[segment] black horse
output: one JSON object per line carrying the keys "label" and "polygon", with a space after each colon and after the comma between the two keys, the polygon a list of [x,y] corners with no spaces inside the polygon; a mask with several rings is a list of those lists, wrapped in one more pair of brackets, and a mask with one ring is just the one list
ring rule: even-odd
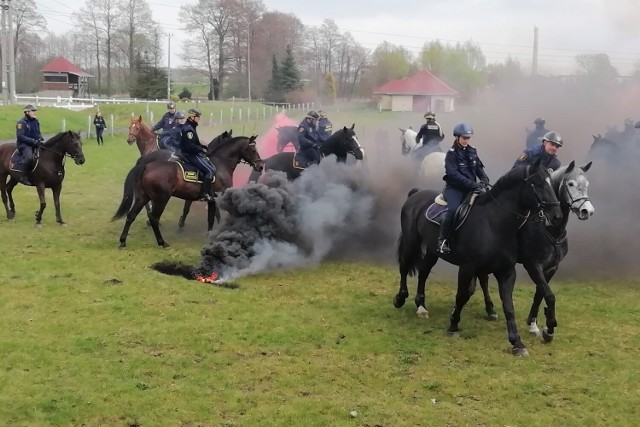
{"label": "black horse", "polygon": [[[536,285],[536,290],[531,308],[527,320],[529,327],[530,334],[543,337],[545,342],[553,341],[554,329],[557,325],[555,313],[555,296],[550,287],[549,282],[555,274],[561,262],[568,252],[568,242],[566,230],[570,212],[574,212],[579,220],[587,220],[592,216],[595,210],[588,195],[588,189],[589,183],[585,174],[590,168],[592,163],[578,168],[573,160],[569,165],[561,168],[551,174],[551,182],[560,203],[563,219],[560,223],[547,227],[534,217],[528,219],[518,233],[518,262],[522,264]],[[488,290],[488,274],[477,276],[485,298],[485,307],[490,318],[496,315]],[[547,306],[544,311],[546,319],[546,326],[541,333],[537,325],[537,318],[540,305],[543,299]]]}
{"label": "black horse", "polygon": [[[45,188],[52,188],[56,216],[56,222],[61,225],[66,225],[61,216],[60,196],[65,173],[64,165],[65,156],[71,157],[77,165],[84,165],[85,159],[82,148],[82,141],[79,133],[71,131],[65,131],[57,134],[46,141],[39,149],[39,156],[35,168],[32,172],[30,180],[36,188],[40,203],[39,209],[35,214],[36,226],[41,226],[42,214],[46,207]],[[0,145],[0,190],[8,219],[12,220],[15,216],[15,206],[12,194],[14,188],[19,182],[22,172],[16,171],[12,166],[11,159],[16,147],[16,143]],[[7,176],[11,176],[8,183]]]}
{"label": "black horse", "polygon": [[458,335],[461,312],[473,292],[476,276],[480,274],[494,274],[499,284],[499,290],[507,323],[508,336],[514,355],[527,355],[527,351],[517,332],[512,296],[516,277],[515,266],[517,259],[517,230],[533,211],[548,222],[557,223],[561,217],[559,202],[550,184],[550,173],[537,161],[533,165],[514,168],[498,180],[487,194],[479,196],[465,221],[458,229],[452,241],[454,251],[450,254],[442,255],[437,253],[439,226],[427,219],[425,215],[427,209],[434,201],[439,192],[412,190],[401,211],[401,231],[397,252],[400,275],[400,289],[394,300],[394,307],[402,307],[409,294],[406,283],[407,275],[418,273],[418,286],[415,301],[418,310],[427,313],[425,303],[425,283],[432,268],[440,257],[451,263],[459,266],[456,302],[450,317],[449,335]]}
{"label": "black horse", "polygon": [[[320,150],[323,158],[332,154],[336,155],[338,162],[346,162],[347,158],[347,154],[351,154],[358,160],[364,159],[364,150],[358,141],[357,137],[354,130],[355,123],[350,128],[344,127],[338,130],[329,137],[322,145]],[[282,171],[286,173],[289,180],[294,180],[299,177],[301,173],[304,169],[294,166],[294,157],[296,153],[290,152],[282,152],[265,159],[265,171],[270,170]],[[257,182],[262,173],[254,170],[249,177],[249,182]]]}
{"label": "black horse", "polygon": [[278,153],[283,152],[287,145],[290,143],[296,152],[299,149],[297,140],[298,138],[298,126],[282,126],[277,128],[278,134],[277,144],[276,149]]}

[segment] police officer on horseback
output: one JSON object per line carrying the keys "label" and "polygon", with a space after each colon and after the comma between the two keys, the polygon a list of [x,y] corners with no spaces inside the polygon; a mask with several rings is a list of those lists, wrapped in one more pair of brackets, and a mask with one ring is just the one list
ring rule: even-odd
{"label": "police officer on horseback", "polygon": [[193,108],[188,110],[188,117],[183,125],[180,126],[181,141],[180,146],[184,158],[204,174],[203,182],[200,196],[200,200],[210,202],[214,200],[211,191],[212,182],[216,171],[215,167],[206,156],[207,146],[201,144],[196,130],[201,114],[198,109]]}
{"label": "police officer on horseback", "polygon": [[332,134],[332,124],[323,110],[319,110],[318,113],[319,117],[318,124],[317,128],[318,136],[320,143],[324,143]]}
{"label": "police officer on horseback", "polygon": [[22,157],[23,169],[23,174],[21,178],[21,182],[27,185],[31,185],[28,179],[28,177],[33,166],[34,156],[34,150],[44,142],[40,129],[40,125],[36,115],[37,108],[30,104],[26,104],[23,109],[24,115],[17,123],[16,130],[17,148]]}
{"label": "police officer on horseback", "polygon": [[544,167],[555,171],[561,166],[561,162],[557,157],[557,152],[559,148],[563,146],[563,140],[560,134],[554,131],[549,131],[543,136],[541,144],[526,149],[518,158],[514,164],[513,167],[532,164],[539,159],[541,159],[541,163]]}
{"label": "police officer on horseback", "polygon": [[419,145],[421,141],[423,146],[436,146],[444,139],[444,135],[442,131],[441,126],[437,123],[435,114],[432,112],[427,112],[424,116],[426,123],[422,125],[419,131],[416,136],[416,145]]}
{"label": "police officer on horseback", "polygon": [[548,131],[545,127],[546,121],[542,118],[539,117],[534,120],[535,129],[528,134],[526,141],[526,148],[531,148],[539,145],[543,137]]}
{"label": "police officer on horseback", "polygon": [[173,128],[175,125],[176,103],[172,101],[167,103],[167,108],[168,110],[161,118],[153,127],[152,130],[156,133],[167,131]]}
{"label": "police officer on horseback", "polygon": [[321,159],[320,146],[321,143],[316,130],[316,124],[319,118],[319,114],[314,111],[310,111],[298,126],[298,140],[300,152],[308,162],[308,165],[315,164],[319,164]]}
{"label": "police officer on horseback", "polygon": [[459,123],[454,127],[453,134],[455,138],[454,143],[445,156],[445,174],[443,178],[446,183],[443,193],[447,204],[447,210],[445,218],[441,226],[437,249],[442,254],[450,253],[449,238],[457,208],[468,194],[473,191],[480,192],[486,191],[489,180],[484,170],[484,166],[477,154],[477,150],[469,144],[471,138],[474,134],[473,128],[468,123]]}
{"label": "police officer on horseback", "polygon": [[182,127],[185,123],[187,119],[185,113],[181,111],[177,111],[175,114],[175,125],[170,129],[164,132],[160,136],[160,148],[168,150],[175,153],[180,153],[181,138],[182,132]]}

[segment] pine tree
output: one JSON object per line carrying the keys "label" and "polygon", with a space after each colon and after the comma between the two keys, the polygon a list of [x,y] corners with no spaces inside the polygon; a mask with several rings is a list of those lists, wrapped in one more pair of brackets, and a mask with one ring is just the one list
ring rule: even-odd
{"label": "pine tree", "polygon": [[290,45],[287,45],[286,50],[285,57],[281,65],[280,71],[281,85],[282,90],[286,93],[302,88],[300,72],[293,56],[292,50]]}
{"label": "pine tree", "polygon": [[130,96],[135,98],[152,99],[161,99],[166,97],[167,83],[167,78],[166,71],[153,66],[139,54],[135,65],[136,77],[132,82],[130,86]]}
{"label": "pine tree", "polygon": [[277,61],[275,53],[272,58],[272,69],[271,76],[265,96],[265,98],[270,100],[274,102],[282,102],[284,99],[281,82],[280,68]]}

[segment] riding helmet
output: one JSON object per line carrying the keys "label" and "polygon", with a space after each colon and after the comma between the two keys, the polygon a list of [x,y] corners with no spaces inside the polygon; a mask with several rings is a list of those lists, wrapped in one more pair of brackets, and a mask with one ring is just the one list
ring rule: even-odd
{"label": "riding helmet", "polygon": [[534,124],[544,126],[546,122],[545,119],[539,117],[534,120]]}
{"label": "riding helmet", "polygon": [[319,117],[326,117],[326,114],[324,110],[318,110]]}
{"label": "riding helmet", "polygon": [[472,127],[468,124],[463,122],[456,125],[453,130],[453,134],[455,137],[462,136],[470,136],[474,135],[474,132]]}
{"label": "riding helmet", "polygon": [[178,119],[185,119],[186,117],[185,113],[181,111],[177,111],[175,114],[175,118]]}
{"label": "riding helmet", "polygon": [[435,120],[436,117],[434,113],[430,111],[424,115],[424,118],[428,120],[430,119]]}
{"label": "riding helmet", "polygon": [[191,108],[188,110],[188,114],[191,116],[194,116],[199,117],[202,115],[200,111],[201,110],[199,110],[195,108]]}
{"label": "riding helmet", "polygon": [[37,108],[30,104],[26,104],[28,105],[25,105],[23,110],[24,112],[31,111],[37,111]]}
{"label": "riding helmet", "polygon": [[309,111],[306,117],[309,118],[315,119],[319,119],[319,114],[315,111]]}
{"label": "riding helmet", "polygon": [[167,108],[170,109],[175,109],[176,107],[176,106],[175,102],[171,101],[167,103]]}
{"label": "riding helmet", "polygon": [[561,147],[563,146],[563,140],[561,136],[558,132],[554,131],[550,131],[545,134],[543,138],[543,142],[548,141],[553,143]]}

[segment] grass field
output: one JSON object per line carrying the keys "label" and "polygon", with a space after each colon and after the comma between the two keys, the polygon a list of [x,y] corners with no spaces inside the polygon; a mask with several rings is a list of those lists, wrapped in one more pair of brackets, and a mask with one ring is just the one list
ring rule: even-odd
{"label": "grass field", "polygon": [[[640,313],[636,307],[640,294],[637,282],[555,282],[559,326],[554,343],[547,345],[526,335],[531,356],[517,359],[510,355],[501,310],[499,322],[485,321],[482,299],[475,295],[463,313],[461,339],[447,338],[445,331],[455,292],[453,274],[439,273],[428,289],[430,319],[416,319],[412,296],[400,311],[390,303],[397,290],[398,275],[391,258],[387,264],[337,260],[308,269],[272,272],[238,279],[239,289],[229,290],[159,274],[148,268],[153,262],[168,260],[196,264],[205,241],[205,212],[195,205],[183,235],[175,230],[182,201],[173,200],[163,218],[163,233],[172,246],[162,251],[140,217],[133,226],[126,251],[116,249],[123,222],[109,222],[121,198],[123,178],[139,154],[120,137],[106,139],[104,147],[85,141],[86,165],[67,163],[61,211],[68,227],[55,226],[50,191],[42,229],[33,228],[37,199],[34,189],[16,187],[17,221],[0,218],[0,291],[0,425],[23,426],[73,425],[104,426],[427,426],[637,425],[640,397]],[[533,293],[528,281],[521,277],[514,297],[521,333],[527,335],[524,320]],[[359,125],[381,119],[369,113],[351,113]]]}

